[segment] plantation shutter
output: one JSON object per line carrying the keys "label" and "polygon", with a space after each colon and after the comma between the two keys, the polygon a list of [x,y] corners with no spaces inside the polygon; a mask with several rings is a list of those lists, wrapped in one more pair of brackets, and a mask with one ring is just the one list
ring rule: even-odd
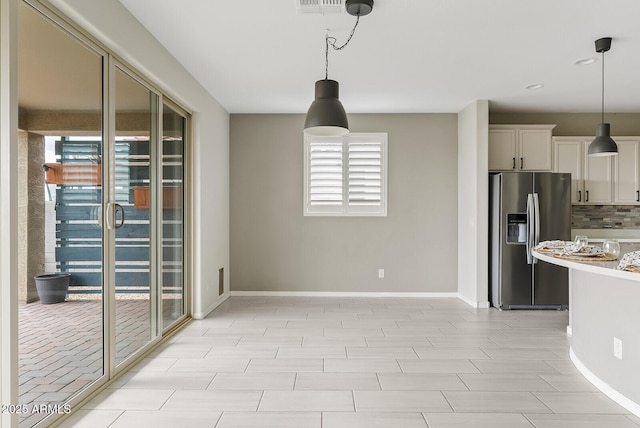
{"label": "plantation shutter", "polygon": [[353,133],[343,137],[329,137],[305,136],[305,162],[304,166],[305,180],[305,196],[304,215],[386,216],[386,152],[387,134],[359,134]]}
{"label": "plantation shutter", "polygon": [[309,146],[308,202],[312,211],[329,212],[341,212],[343,203],[343,145],[342,141],[336,142],[325,142],[321,141],[310,141]]}
{"label": "plantation shutter", "polygon": [[348,143],[348,202],[350,206],[365,207],[380,207],[382,203],[382,143],[375,138],[363,138],[355,137],[352,141]]}

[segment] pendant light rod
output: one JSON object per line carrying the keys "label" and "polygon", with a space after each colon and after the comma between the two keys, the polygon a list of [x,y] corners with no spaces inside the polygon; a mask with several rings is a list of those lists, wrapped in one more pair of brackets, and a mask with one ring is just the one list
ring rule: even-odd
{"label": "pendant light rod", "polygon": [[610,37],[605,37],[599,39],[595,41],[595,49],[597,53],[601,53],[602,59],[602,74],[601,103],[601,113],[602,117],[601,122],[604,123],[605,99],[605,52],[610,51],[612,38]]}

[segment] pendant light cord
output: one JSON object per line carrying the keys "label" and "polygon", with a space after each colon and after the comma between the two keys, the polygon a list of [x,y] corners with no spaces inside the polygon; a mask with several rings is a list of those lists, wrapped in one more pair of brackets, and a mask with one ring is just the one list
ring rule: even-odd
{"label": "pendant light cord", "polygon": [[605,102],[605,53],[603,50],[602,55],[602,109],[601,114],[602,116],[601,123],[604,123]]}
{"label": "pendant light cord", "polygon": [[340,46],[336,46],[337,41],[338,40],[334,37],[329,36],[328,29],[325,38],[326,49],[325,54],[325,80],[329,79],[328,78],[328,72],[329,62],[328,58],[329,54],[329,45],[335,50],[341,50],[345,48],[351,40],[355,33],[356,29],[358,25],[360,16],[358,15],[354,26],[348,38],[344,44]]}

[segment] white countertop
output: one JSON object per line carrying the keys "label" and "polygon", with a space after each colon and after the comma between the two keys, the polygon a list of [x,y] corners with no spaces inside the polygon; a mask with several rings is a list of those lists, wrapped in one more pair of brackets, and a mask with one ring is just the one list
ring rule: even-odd
{"label": "white countertop", "polygon": [[633,251],[640,251],[640,244],[621,243],[621,254],[618,261],[602,262],[589,262],[573,261],[559,258],[533,250],[532,254],[536,258],[542,261],[565,267],[612,277],[627,279],[640,282],[640,273],[629,272],[616,269],[623,254]]}

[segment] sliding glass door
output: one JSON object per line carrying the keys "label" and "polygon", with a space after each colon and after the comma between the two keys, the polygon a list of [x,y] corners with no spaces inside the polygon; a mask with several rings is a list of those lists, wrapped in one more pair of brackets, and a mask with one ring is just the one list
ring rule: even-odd
{"label": "sliding glass door", "polygon": [[162,292],[162,327],[166,328],[185,315],[186,306],[184,265],[185,259],[184,232],[184,197],[185,191],[184,166],[185,134],[186,118],[176,107],[164,103],[163,107],[162,124],[162,179],[162,212],[163,216],[162,233],[162,264],[161,268]]}
{"label": "sliding glass door", "polygon": [[158,96],[118,66],[114,68],[115,78],[115,137],[111,142],[112,169],[111,192],[113,227],[115,234],[115,300],[115,332],[116,364],[120,364],[147,344],[158,335],[155,318],[157,306],[155,300],[157,279],[155,274],[154,247],[157,238],[155,232],[157,221],[155,206],[157,182],[152,179],[157,168],[156,153],[158,145]]}
{"label": "sliding glass door", "polygon": [[[20,2],[18,7],[19,57],[18,99],[20,112],[19,141],[20,259],[24,259],[19,281],[19,403],[27,406],[76,404],[134,361],[187,316],[185,204],[188,114],[163,96],[161,92],[133,70],[36,1]],[[55,287],[68,284],[66,291],[41,291],[33,277],[53,278],[60,280]],[[48,415],[43,413],[22,416],[20,426],[29,427]],[[53,293],[59,300],[55,303],[48,303]]]}
{"label": "sliding glass door", "polygon": [[[19,257],[21,261],[19,276],[18,374],[19,378],[18,403],[28,410],[35,405],[62,405],[105,378],[108,371],[105,355],[105,282],[103,208],[105,149],[103,74],[107,57],[105,52],[86,44],[27,4],[20,1],[18,9],[18,100],[20,113],[18,150],[19,166]],[[20,412],[20,427],[30,427],[47,416],[47,412]]]}

